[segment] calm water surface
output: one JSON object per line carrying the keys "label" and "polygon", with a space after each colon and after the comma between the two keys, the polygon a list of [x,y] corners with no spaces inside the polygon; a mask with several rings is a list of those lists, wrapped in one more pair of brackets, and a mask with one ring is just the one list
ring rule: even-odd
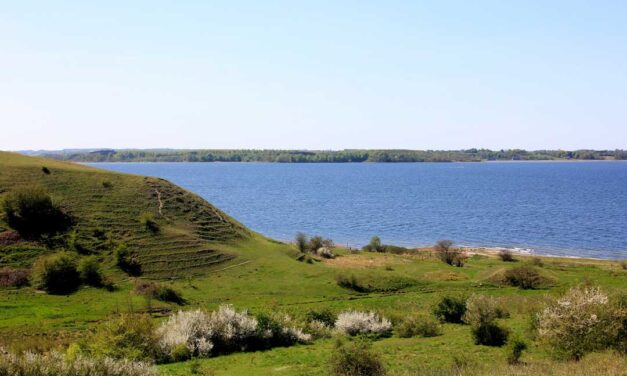
{"label": "calm water surface", "polygon": [[371,236],[379,235],[385,243],[410,246],[429,245],[440,239],[452,239],[460,245],[532,249],[534,253],[605,258],[627,258],[627,162],[528,163],[528,162],[504,163],[314,164],[198,163],[99,163],[94,166],[111,170],[165,178],[198,194],[254,230],[277,239],[290,240],[298,231],[330,237],[337,242],[354,246],[366,244]]}

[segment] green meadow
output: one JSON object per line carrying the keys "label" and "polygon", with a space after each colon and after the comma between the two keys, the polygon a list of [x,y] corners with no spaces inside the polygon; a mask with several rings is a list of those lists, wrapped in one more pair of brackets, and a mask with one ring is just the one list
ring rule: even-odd
{"label": "green meadow", "polygon": [[[253,232],[197,196],[161,179],[108,172],[75,164],[0,152],[0,202],[18,189],[37,187],[49,193],[53,201],[73,217],[73,224],[66,232],[44,239],[16,239],[1,241],[13,231],[5,218],[0,220],[0,268],[29,269],[37,259],[63,249],[80,257],[96,257],[113,289],[83,285],[70,294],[47,294],[34,286],[0,287],[0,346],[14,352],[64,350],[71,344],[89,337],[100,325],[125,312],[148,315],[158,324],[177,311],[200,308],[212,311],[225,304],[256,314],[285,314],[305,326],[308,312],[328,310],[336,314],[348,310],[372,311],[391,320],[395,330],[386,338],[366,339],[390,375],[514,374],[622,374],[627,366],[624,356],[609,350],[592,352],[577,362],[554,359],[545,345],[535,340],[530,319],[548,303],[575,286],[598,286],[613,299],[627,294],[627,269],[619,261],[557,258],[514,255],[516,261],[506,262],[493,254],[469,254],[462,267],[451,266],[441,261],[432,250],[410,251],[406,253],[357,252],[335,247],[333,259],[301,254],[294,245],[278,242]],[[341,342],[350,342],[356,339],[334,334],[307,344],[227,354],[157,365],[160,375],[208,374],[213,375],[325,375],[330,374],[330,361]],[[448,295],[468,297],[475,295],[491,296],[510,313],[497,321],[513,335],[524,338],[528,345],[517,365],[507,365],[505,347],[475,345],[469,325],[442,323],[440,336],[399,338],[397,328],[406,318],[414,315],[433,316],[433,309],[443,297]],[[529,265],[542,277],[542,283],[532,289],[523,289],[503,283],[501,275],[522,265]],[[136,294],[135,287],[141,281],[155,282],[180,292],[186,303],[177,304]],[[141,273],[130,275],[119,268],[114,249],[125,246],[141,268]],[[337,281],[342,278],[352,278],[362,289],[342,287]],[[153,231],[147,226],[145,217],[155,224]]]}

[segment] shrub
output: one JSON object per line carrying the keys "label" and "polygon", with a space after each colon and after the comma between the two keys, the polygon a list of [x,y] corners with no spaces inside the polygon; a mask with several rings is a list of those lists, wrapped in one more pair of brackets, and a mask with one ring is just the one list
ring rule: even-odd
{"label": "shrub", "polygon": [[161,325],[157,331],[159,339],[159,348],[166,358],[175,360],[177,353],[181,352],[180,347],[184,345],[193,356],[200,357],[209,356],[214,346],[211,340],[212,332],[209,327],[209,315],[203,311],[198,310],[192,311],[181,311],[169,317],[169,319]]}
{"label": "shrub", "polygon": [[116,360],[107,357],[103,358],[89,358],[79,355],[75,357],[69,358],[58,352],[53,352],[46,354],[26,353],[19,355],[14,355],[7,352],[0,348],[0,375],[15,376],[124,376],[156,376],[157,374],[155,367],[147,363],[123,360]]}
{"label": "shrub", "polygon": [[106,180],[102,182],[102,186],[107,189],[109,189],[113,187],[113,185],[111,181]]}
{"label": "shrub", "polygon": [[304,253],[307,249],[307,245],[308,241],[306,235],[303,233],[298,232],[295,238],[295,240],[296,244],[299,251]]}
{"label": "shrub", "polygon": [[539,287],[543,284],[544,280],[540,274],[531,266],[527,265],[523,265],[507,270],[504,274],[504,278],[506,283],[512,286],[518,287],[522,289],[535,289]]}
{"label": "shrub", "polygon": [[0,269],[0,287],[21,287],[29,285],[29,272],[25,269],[15,269],[6,267],[6,268]]}
{"label": "shrub", "polygon": [[498,325],[495,319],[504,317],[506,313],[503,309],[499,307],[494,298],[480,295],[473,295],[468,300],[466,304],[467,310],[463,317],[463,321],[470,325],[472,334],[476,344],[491,346],[501,346],[506,342],[508,335],[508,330]]}
{"label": "shrub", "polygon": [[254,341],[257,334],[258,322],[255,318],[249,315],[247,311],[243,311],[237,312],[232,306],[222,305],[215,311],[211,312],[209,319],[209,330],[213,333],[211,338],[217,352],[224,352],[241,351],[246,349],[248,344]]}
{"label": "shrub", "polygon": [[323,238],[320,236],[313,236],[309,241],[307,248],[310,252],[315,252],[319,249],[323,247]]}
{"label": "shrub", "polygon": [[275,314],[273,315],[261,314],[256,317],[258,324],[258,337],[260,341],[256,348],[268,348],[282,346],[291,346],[298,343],[309,343],[311,340],[311,335],[305,333],[300,329],[294,326],[290,317],[286,315],[281,315]]}
{"label": "shrub", "polygon": [[132,314],[122,314],[118,317],[108,321],[101,325],[92,338],[90,348],[95,355],[120,359],[150,361],[156,358],[158,354],[158,339],[152,319],[148,315]]}
{"label": "shrub", "polygon": [[523,340],[517,337],[508,339],[506,348],[505,349],[507,362],[510,364],[516,364],[520,363],[520,357],[522,356],[522,352],[527,349],[527,343]]}
{"label": "shrub", "polygon": [[330,359],[331,367],[331,375],[338,376],[382,376],[386,374],[385,368],[378,356],[371,351],[369,345],[365,341],[347,345],[341,345]]}
{"label": "shrub", "polygon": [[506,249],[504,249],[499,251],[498,255],[501,260],[505,262],[512,262],[516,261],[511,251]]}
{"label": "shrub", "polygon": [[51,197],[41,189],[30,188],[17,191],[10,194],[3,202],[3,210],[7,223],[23,237],[29,239],[38,238],[44,235],[52,235],[66,230],[71,224],[71,218],[65,213],[53,202]]}
{"label": "shrub", "polygon": [[161,230],[159,225],[154,218],[153,214],[149,212],[143,212],[140,216],[139,220],[142,226],[147,230],[153,233],[157,233]]}
{"label": "shrub", "polygon": [[42,172],[47,175],[48,175],[52,172],[45,166],[42,166]]}
{"label": "shrub", "polygon": [[180,305],[185,304],[185,300],[180,292],[168,286],[159,283],[142,281],[135,285],[134,292],[139,295],[142,295],[149,298],[153,298],[160,301],[166,302],[170,302],[175,303]]}
{"label": "shrub", "polygon": [[98,287],[102,286],[105,279],[103,275],[101,264],[95,256],[83,257],[79,262],[77,269],[79,273],[81,281],[86,284],[93,286]]}
{"label": "shrub", "polygon": [[542,267],[545,265],[540,257],[533,257],[531,260],[531,264],[537,267]]}
{"label": "shrub", "polygon": [[462,318],[466,312],[466,300],[464,297],[448,296],[444,296],[440,301],[434,308],[434,313],[437,318],[442,322],[455,323],[461,323],[463,322]]}
{"label": "shrub", "polygon": [[369,290],[361,284],[357,277],[353,274],[348,275],[342,274],[337,274],[336,277],[336,283],[341,287],[353,290],[359,292],[366,292]]}
{"label": "shrub", "polygon": [[42,289],[52,294],[63,294],[75,291],[80,286],[80,276],[77,267],[77,263],[76,256],[67,252],[61,252],[41,257],[34,263],[32,275],[33,285],[37,288]]}
{"label": "shrub", "polygon": [[335,255],[329,247],[323,246],[314,251],[313,252],[317,255],[324,258],[330,259],[335,258]]}
{"label": "shrub", "polygon": [[425,315],[419,316],[412,316],[405,319],[399,326],[397,330],[399,337],[404,338],[408,338],[416,336],[427,337],[433,337],[441,335],[441,328],[438,322]]}
{"label": "shrub", "polygon": [[467,257],[462,251],[456,248],[453,248],[453,242],[449,240],[439,240],[434,247],[434,249],[439,259],[449,265],[460,267],[462,267]]}
{"label": "shrub", "polygon": [[598,288],[590,287],[578,287],[570,290],[566,294],[550,304],[537,315],[536,322],[538,338],[550,348],[556,358],[579,359],[585,354],[597,350],[612,347],[625,351],[627,320],[627,312],[624,306],[616,306],[609,304],[608,296]]}
{"label": "shrub", "polygon": [[381,317],[373,312],[364,312],[349,310],[339,314],[335,323],[335,328],[341,333],[352,336],[359,335],[365,335],[375,337],[380,337],[389,335],[392,329],[392,325],[390,321],[384,317]]}
{"label": "shrub", "polygon": [[113,250],[114,258],[116,261],[116,265],[121,269],[130,275],[135,276],[141,275],[141,265],[139,262],[130,251],[125,244],[121,243]]}

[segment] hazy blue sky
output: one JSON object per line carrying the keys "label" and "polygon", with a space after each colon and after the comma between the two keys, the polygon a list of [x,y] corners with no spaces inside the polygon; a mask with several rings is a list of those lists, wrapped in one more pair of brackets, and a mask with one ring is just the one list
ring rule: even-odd
{"label": "hazy blue sky", "polygon": [[19,1],[5,1],[0,7],[0,150],[91,147],[259,148],[379,148],[450,149],[472,147],[505,148],[627,148],[627,1],[528,0],[514,1],[220,1],[99,1]]}

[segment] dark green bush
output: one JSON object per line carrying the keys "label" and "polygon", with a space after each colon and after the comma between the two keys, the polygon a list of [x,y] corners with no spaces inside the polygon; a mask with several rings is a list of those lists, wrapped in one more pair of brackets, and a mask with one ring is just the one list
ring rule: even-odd
{"label": "dark green bush", "polygon": [[504,275],[505,282],[510,285],[518,287],[522,289],[532,289],[539,288],[543,284],[544,280],[540,274],[531,266],[527,265],[523,265],[507,270]]}
{"label": "dark green bush", "polygon": [[481,295],[473,295],[466,301],[466,312],[463,317],[464,322],[470,325],[473,338],[476,344],[490,346],[502,346],[507,340],[509,333],[507,329],[500,326],[496,319],[505,317],[509,314],[498,303],[493,297]]}
{"label": "dark green bush", "polygon": [[62,252],[41,257],[34,263],[32,275],[33,285],[38,288],[42,289],[52,294],[63,294],[75,291],[80,286],[80,276],[77,267],[77,259],[75,255],[67,252]]}
{"label": "dark green bush", "polygon": [[45,166],[42,166],[42,172],[47,175],[48,175],[52,172]]}
{"label": "dark green bush", "polygon": [[501,260],[507,262],[512,262],[516,261],[514,257],[512,252],[509,250],[504,249],[504,250],[499,251],[498,255]]}
{"label": "dark green bush", "polygon": [[185,300],[180,292],[168,286],[158,283],[152,282],[142,281],[137,283],[134,290],[135,293],[149,298],[153,298],[160,301],[167,302],[175,303],[180,305],[185,304]]}
{"label": "dark green bush", "polygon": [[295,238],[296,245],[299,251],[304,253],[307,249],[307,245],[308,241],[306,235],[303,233],[298,232]]}
{"label": "dark green bush", "polygon": [[113,251],[114,258],[118,267],[130,275],[135,276],[141,275],[141,265],[128,248],[125,244],[119,244]]}
{"label": "dark green bush", "polygon": [[386,371],[379,357],[370,350],[370,346],[365,342],[358,342],[338,347],[330,360],[331,366],[331,375],[336,376],[381,376],[386,375]]}
{"label": "dark green bush", "polygon": [[437,318],[442,322],[455,323],[461,323],[463,322],[462,318],[466,312],[466,298],[459,296],[444,296],[440,301],[434,308],[434,313]]}
{"label": "dark green bush", "polygon": [[105,280],[103,274],[101,265],[96,256],[91,256],[87,257],[83,257],[78,263],[78,267],[77,268],[80,275],[80,279],[86,284],[96,287],[102,287]]}
{"label": "dark green bush", "polygon": [[367,245],[362,248],[364,251],[379,252],[383,251],[383,247],[380,238],[377,236],[373,236],[370,241],[368,245]]}
{"label": "dark green bush", "polygon": [[471,326],[471,330],[473,338],[474,338],[475,344],[489,346],[503,346],[506,342],[508,337],[509,331],[505,328],[502,327],[497,323],[493,321],[482,323],[476,326]]}
{"label": "dark green bush", "polygon": [[52,235],[67,230],[71,225],[71,218],[57,205],[52,200],[49,194],[40,189],[34,188],[28,188],[11,193],[3,202],[3,210],[7,223],[23,237],[29,239],[38,238],[45,235]]}

